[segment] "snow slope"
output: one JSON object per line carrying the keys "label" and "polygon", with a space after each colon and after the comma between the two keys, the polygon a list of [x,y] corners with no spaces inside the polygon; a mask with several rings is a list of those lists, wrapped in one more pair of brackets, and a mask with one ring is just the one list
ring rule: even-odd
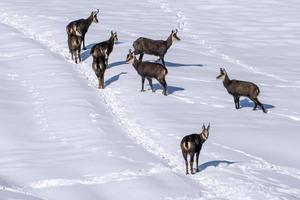
{"label": "snow slope", "polygon": [[[300,50],[297,46],[300,28],[299,19],[299,3],[292,0],[281,2],[268,0],[239,2],[224,0],[215,2],[194,0],[186,2],[163,0],[151,0],[143,2],[126,2],[119,0],[111,2],[87,1],[20,1],[0,1],[0,30],[2,34],[0,50],[0,102],[1,136],[0,199],[125,199],[282,199],[300,199],[300,163],[297,131],[300,127],[299,89],[300,85],[298,63]],[[126,55],[134,40],[140,36],[165,39],[173,28],[179,28],[178,36],[183,40],[174,44],[168,52],[165,59],[169,70],[167,77],[169,96],[163,96],[159,85],[155,83],[156,93],[149,92],[140,93],[140,79],[131,65],[125,64]],[[108,38],[111,30],[117,31],[119,39],[109,60],[110,66],[106,74],[106,90],[98,90],[96,78],[91,68],[91,58],[87,49],[82,55],[84,60],[79,66],[72,63],[67,49],[65,27],[68,22],[88,15],[91,9],[100,8],[100,24],[92,24],[86,38],[86,44],[90,48],[96,43]],[[268,110],[268,114],[263,114],[261,110],[252,111],[252,102],[246,99],[241,100],[242,109],[235,111],[232,98],[227,93],[221,82],[216,80],[220,67],[225,67],[231,77],[256,82],[261,88],[260,98]],[[184,165],[179,146],[180,140],[184,135],[200,131],[203,123],[211,122],[211,134],[201,153],[200,160],[201,172],[193,176],[184,176]],[[145,56],[149,61],[156,57]]]}

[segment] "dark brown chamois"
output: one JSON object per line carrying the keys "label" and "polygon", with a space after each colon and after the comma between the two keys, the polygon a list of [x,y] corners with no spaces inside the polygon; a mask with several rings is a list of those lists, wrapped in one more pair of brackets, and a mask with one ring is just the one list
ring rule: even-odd
{"label": "dark brown chamois", "polygon": [[[208,139],[209,133],[210,123],[207,128],[206,128],[204,124],[203,123],[202,132],[198,134],[194,133],[195,134],[188,135],[184,137],[183,138],[180,145],[185,162],[186,168],[186,174],[190,173],[189,172],[188,167],[188,155],[189,157],[190,170],[191,174],[193,174],[197,172],[199,172],[198,165],[199,158],[200,152],[202,148],[203,143]],[[194,161],[194,157],[196,157],[196,171],[194,171],[193,166]]]}
{"label": "dark brown chamois", "polygon": [[78,58],[80,63],[81,61],[81,37],[79,36],[72,35],[68,35],[68,42],[69,52],[70,50],[72,60],[75,61],[76,65],[78,62]]}
{"label": "dark brown chamois", "polygon": [[151,88],[152,92],[156,92],[155,91],[152,84],[152,78],[155,78],[163,87],[163,93],[166,97],[167,93],[167,84],[165,78],[168,72],[167,68],[161,64],[159,63],[148,62],[144,62],[140,60],[137,60],[135,54],[129,50],[129,54],[127,56],[126,63],[131,63],[134,67],[138,74],[141,76],[142,80],[142,87],[141,92],[145,91],[144,86],[145,79],[146,77],[148,81]]}
{"label": "dark brown chamois", "polygon": [[263,105],[258,99],[257,97],[260,93],[259,87],[255,84],[251,82],[249,82],[238,80],[230,80],[230,79],[227,73],[224,68],[220,68],[220,75],[215,78],[222,80],[223,82],[224,87],[227,89],[228,93],[232,95],[234,99],[235,106],[236,110],[240,108],[240,96],[244,96],[250,98],[254,103],[253,111],[254,109],[255,111],[258,105],[262,108],[262,109],[264,113],[267,113]]}
{"label": "dark brown chamois", "polygon": [[97,14],[99,13],[99,9],[96,11],[91,12],[90,16],[86,19],[81,19],[74,21],[70,22],[67,26],[66,28],[68,35],[70,35],[74,34],[76,28],[77,29],[78,29],[81,34],[81,36],[83,44],[83,49],[86,50],[85,43],[85,35],[87,32],[92,22],[98,23]]}
{"label": "dark brown chamois", "polygon": [[134,50],[134,54],[136,55],[140,54],[139,60],[142,60],[144,54],[154,55],[159,57],[165,67],[165,64],[164,57],[167,52],[167,51],[171,46],[174,41],[180,41],[180,39],[177,35],[178,30],[174,31],[173,29],[167,40],[154,40],[147,38],[141,37],[134,41],[133,46]]}
{"label": "dark brown chamois", "polygon": [[[108,58],[104,61],[106,61],[106,65],[108,66],[108,60],[109,56],[113,50],[114,44],[117,40],[118,42],[118,37],[116,32],[111,31],[111,35],[109,39],[110,40],[104,41],[93,46],[91,50],[91,53],[93,57],[105,57]],[[104,52],[108,55],[103,55]],[[107,51],[103,51],[103,50],[107,49],[105,50]]]}
{"label": "dark brown chamois", "polygon": [[107,57],[106,58],[107,53],[107,49],[105,49],[99,48],[98,50],[101,54],[96,57],[97,56],[93,56],[93,60],[92,67],[98,80],[99,85],[99,89],[103,89],[105,88],[104,79],[104,75],[107,67],[106,63]]}

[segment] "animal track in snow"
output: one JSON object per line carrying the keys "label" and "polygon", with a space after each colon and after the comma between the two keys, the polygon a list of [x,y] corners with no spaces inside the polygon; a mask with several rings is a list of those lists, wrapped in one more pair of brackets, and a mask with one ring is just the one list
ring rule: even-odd
{"label": "animal track in snow", "polygon": [[137,179],[140,177],[150,176],[154,174],[157,174],[162,173],[166,171],[169,171],[169,169],[162,166],[159,166],[148,169],[140,169],[139,171],[135,171],[125,170],[126,171],[112,173],[101,176],[96,176],[90,175],[83,177],[79,179],[65,179],[61,178],[55,179],[50,179],[42,180],[31,183],[27,186],[25,188],[29,187],[30,188],[38,189],[49,188],[68,186],[76,185],[78,184],[87,185],[91,185],[108,184],[112,182],[117,182],[126,181],[130,180]]}

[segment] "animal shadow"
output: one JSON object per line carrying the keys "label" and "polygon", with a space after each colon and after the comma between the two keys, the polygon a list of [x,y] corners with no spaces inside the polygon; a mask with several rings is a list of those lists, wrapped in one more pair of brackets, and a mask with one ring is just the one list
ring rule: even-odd
{"label": "animal shadow", "polygon": [[91,52],[91,48],[97,43],[93,43],[91,44],[90,44],[86,46],[86,50],[82,50],[81,56],[82,60],[83,61],[84,61],[90,57],[91,55],[90,50]]}
{"label": "animal shadow", "polygon": [[221,160],[214,160],[212,161],[211,161],[204,163],[199,166],[198,165],[198,170],[199,168],[200,172],[205,170],[206,168],[211,167],[217,167],[221,164],[225,164],[230,165],[235,163],[237,163],[233,161]]}
{"label": "animal shadow", "polygon": [[[250,100],[247,98],[246,98],[242,100],[241,99],[240,104],[241,108],[248,107],[254,108],[252,107],[254,107],[254,103]],[[268,104],[263,104],[264,108],[266,109],[270,109],[275,108],[275,106]],[[262,109],[259,107],[258,105],[258,109]]]}
{"label": "animal shadow", "polygon": [[113,83],[114,82],[118,81],[121,75],[127,74],[127,72],[122,72],[112,77],[105,81],[105,85],[107,86]]}
{"label": "animal shadow", "polygon": [[122,65],[127,63],[124,61],[118,61],[116,62],[110,63],[108,66],[108,68],[116,67],[117,66]]}
{"label": "animal shadow", "polygon": [[[168,94],[173,94],[174,92],[181,91],[185,90],[185,89],[181,87],[171,86],[168,85],[167,88]],[[154,85],[153,83],[153,87],[155,90],[162,89],[162,87],[159,83],[155,83]]]}
{"label": "animal shadow", "polygon": [[187,64],[179,63],[169,62],[165,61],[166,66],[169,67],[203,67],[206,65],[200,64]]}

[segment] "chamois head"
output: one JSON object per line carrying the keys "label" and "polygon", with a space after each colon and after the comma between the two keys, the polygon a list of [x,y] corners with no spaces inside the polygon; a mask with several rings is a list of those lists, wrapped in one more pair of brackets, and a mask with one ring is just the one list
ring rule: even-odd
{"label": "chamois head", "polygon": [[202,132],[200,134],[201,139],[204,141],[206,141],[208,138],[209,134],[210,122],[209,124],[206,128],[204,124],[203,123]]}
{"label": "chamois head", "polygon": [[227,74],[226,70],[224,68],[220,68],[220,75],[216,77],[216,79],[220,79],[220,80],[224,81]]}
{"label": "chamois head", "polygon": [[116,32],[111,31],[111,39],[115,42],[119,41],[118,40],[118,37]]}
{"label": "chamois head", "polygon": [[180,41],[180,39],[177,35],[178,30],[176,29],[177,30],[172,30],[171,34],[172,38],[172,42],[176,41]]}
{"label": "chamois head", "polygon": [[130,49],[126,59],[126,63],[128,64],[132,64],[134,62],[135,56],[131,49]]}
{"label": "chamois head", "polygon": [[98,11],[92,11],[91,15],[93,19],[94,24],[95,23],[98,23],[97,14],[99,13],[99,9],[96,10]]}

